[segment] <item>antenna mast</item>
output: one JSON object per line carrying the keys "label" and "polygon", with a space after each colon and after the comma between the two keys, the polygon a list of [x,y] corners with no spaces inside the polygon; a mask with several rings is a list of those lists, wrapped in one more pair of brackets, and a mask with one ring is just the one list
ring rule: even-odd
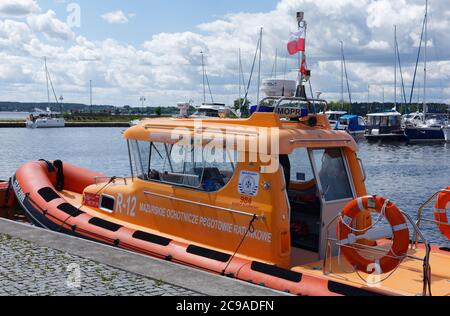
{"label": "antenna mast", "polygon": [[[309,80],[304,77],[303,70],[303,66],[306,59],[306,56],[304,51],[300,51],[299,54],[299,60],[300,66],[299,64],[300,69],[298,77],[298,81],[299,81],[296,94],[297,97],[307,98],[304,84],[304,79]],[[304,29],[304,33],[303,35],[306,40],[307,25],[307,23],[304,19],[304,12],[297,12],[298,31],[299,30]]]}

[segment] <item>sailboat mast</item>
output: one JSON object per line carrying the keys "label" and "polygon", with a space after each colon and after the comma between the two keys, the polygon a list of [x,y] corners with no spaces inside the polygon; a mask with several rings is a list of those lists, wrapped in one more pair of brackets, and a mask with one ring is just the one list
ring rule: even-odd
{"label": "sailboat mast", "polygon": [[396,111],[397,109],[397,27],[395,24],[394,29],[394,52],[395,50],[394,57],[395,64],[394,69],[394,107]]}
{"label": "sailboat mast", "polygon": [[50,107],[50,98],[49,81],[49,77],[47,65],[47,60],[45,55],[44,59],[45,71],[46,75],[46,79],[47,95],[48,107]]}
{"label": "sailboat mast", "polygon": [[204,55],[203,50],[201,53],[202,67],[203,84],[203,95],[204,103],[206,103],[206,94],[205,77],[205,70],[204,59]]}
{"label": "sailboat mast", "polygon": [[423,99],[423,121],[425,124],[426,120],[426,115],[428,111],[427,107],[426,96],[426,92],[427,84],[426,86],[427,76],[427,51],[428,31],[428,0],[426,0],[426,4],[425,23],[425,28],[424,39],[425,37],[424,46],[424,81],[423,94],[424,92]]}
{"label": "sailboat mast", "polygon": [[258,77],[257,94],[257,104],[259,104],[260,98],[260,93],[261,75],[261,70],[262,52],[262,47],[263,33],[263,29],[261,26],[260,33],[260,38],[259,63]]}
{"label": "sailboat mast", "polygon": [[344,108],[344,56],[343,45],[343,41],[340,41],[341,49],[341,110],[345,109]]}
{"label": "sailboat mast", "polygon": [[276,49],[275,56],[274,71],[274,78],[277,79],[277,75],[278,59],[278,49]]}
{"label": "sailboat mast", "polygon": [[241,110],[241,81],[242,83],[241,72],[242,67],[241,60],[241,48],[239,48],[238,55],[238,68],[239,86],[239,97],[238,102],[239,110]]}
{"label": "sailboat mast", "polygon": [[92,94],[92,81],[91,79],[89,83],[90,85],[90,112],[93,113]]}

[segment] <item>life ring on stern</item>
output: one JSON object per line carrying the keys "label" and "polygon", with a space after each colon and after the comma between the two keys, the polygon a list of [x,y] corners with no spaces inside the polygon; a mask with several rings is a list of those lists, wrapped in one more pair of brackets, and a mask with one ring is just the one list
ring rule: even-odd
{"label": "life ring on stern", "polygon": [[[409,230],[405,218],[397,206],[385,198],[378,196],[366,196],[357,199],[349,203],[343,210],[337,226],[337,233],[338,239],[341,245],[341,251],[347,260],[360,271],[367,273],[388,273],[397,268],[407,253],[410,242]],[[392,231],[393,244],[390,250],[384,257],[374,260],[367,259],[358,252],[357,247],[350,247],[345,245],[355,243],[357,239],[364,239],[362,238],[373,239],[369,236],[375,237],[376,240],[387,236],[377,236],[377,233],[371,235],[368,230],[365,235],[354,236],[355,229],[351,228],[354,221],[358,214],[367,210],[372,211],[385,216],[391,227]]]}
{"label": "life ring on stern", "polygon": [[448,218],[446,212],[447,209],[450,209],[450,188],[449,186],[446,190],[442,191],[438,197],[435,207],[435,211],[434,216],[439,228],[443,235],[450,239],[450,226],[448,222]]}

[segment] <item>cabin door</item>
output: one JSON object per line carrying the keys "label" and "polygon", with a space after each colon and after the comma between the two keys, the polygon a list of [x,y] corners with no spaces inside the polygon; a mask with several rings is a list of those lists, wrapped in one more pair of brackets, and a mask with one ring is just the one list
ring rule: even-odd
{"label": "cabin door", "polygon": [[[321,203],[321,227],[319,251],[319,255],[321,259],[325,256],[325,251],[327,234],[326,227],[345,206],[356,197],[355,191],[347,162],[341,148],[331,148],[327,149],[313,149],[309,150],[309,155],[317,183],[317,187]],[[335,238],[336,236],[334,227],[329,230],[329,238]]]}

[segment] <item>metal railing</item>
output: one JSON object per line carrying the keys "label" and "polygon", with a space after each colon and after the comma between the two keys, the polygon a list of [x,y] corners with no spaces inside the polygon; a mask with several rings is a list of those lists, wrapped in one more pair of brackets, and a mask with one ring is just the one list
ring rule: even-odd
{"label": "metal railing", "polygon": [[[408,254],[408,253],[401,257],[389,256],[390,257],[396,259],[402,258],[403,261],[406,258],[423,262],[423,284],[422,295],[424,296],[431,295],[430,264],[431,245],[426,239],[419,227],[408,214],[403,211],[399,211],[407,220],[416,233],[416,241],[410,241],[410,249],[414,250],[418,245],[419,236],[425,247],[425,256],[422,258]],[[339,248],[344,247],[354,249],[366,253],[378,256],[386,254],[386,249],[374,246],[371,246],[358,243],[351,245],[341,243],[341,241],[336,238],[330,238],[330,229],[333,223],[337,223],[340,218],[341,220],[342,213],[335,216],[326,227],[326,240],[325,255],[323,261],[323,271],[324,275],[328,275],[333,274],[332,261],[331,259],[332,255],[332,246],[333,242]],[[385,279],[380,281],[384,281],[393,275],[401,264],[401,261],[398,267],[389,273]],[[356,268],[350,273],[357,273],[363,282],[364,281],[360,276],[357,269]],[[344,271],[346,270],[342,269],[340,270]],[[338,257],[340,257],[339,253]]]}
{"label": "metal railing", "polygon": [[274,101],[271,105],[267,105],[274,108],[274,113],[278,113],[277,112],[281,105],[284,101],[296,101],[299,103],[306,104],[310,107],[312,105],[315,113],[314,114],[322,113],[322,111],[317,112],[316,105],[316,103],[325,105],[324,106],[323,113],[327,112],[328,106],[328,105],[327,101],[319,99],[308,99],[296,97],[267,97],[262,100],[257,106],[256,112],[259,112],[261,106],[264,106],[264,102],[267,101],[273,100]]}
{"label": "metal railing", "polygon": [[[423,211],[427,205],[429,205],[436,197],[442,193],[450,193],[450,190],[446,189],[444,189],[435,193],[425,202],[419,207],[418,212],[418,218],[416,224],[420,229],[421,222],[427,222],[434,223],[440,226],[440,225],[444,225],[448,226],[450,225],[449,223],[441,222],[435,219],[431,219],[425,218],[422,217]],[[418,237],[416,234],[416,238],[415,242],[417,247],[418,240],[417,242]]]}

